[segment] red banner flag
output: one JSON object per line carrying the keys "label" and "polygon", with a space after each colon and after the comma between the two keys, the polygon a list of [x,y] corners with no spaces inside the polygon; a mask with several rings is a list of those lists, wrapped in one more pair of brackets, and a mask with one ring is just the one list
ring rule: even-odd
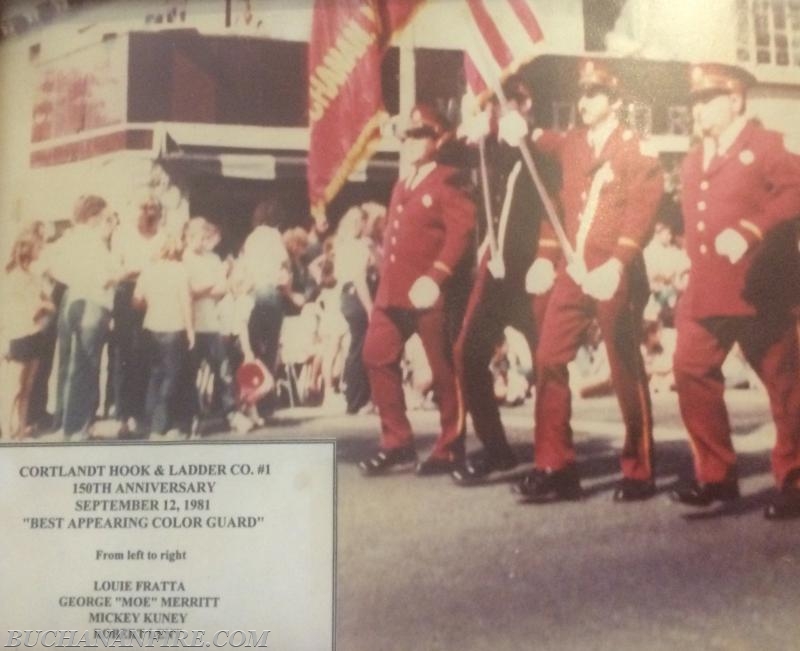
{"label": "red banner flag", "polygon": [[381,60],[393,32],[407,23],[420,0],[316,0],[309,52],[309,107],[310,141],[308,172],[308,187],[312,213],[316,219],[324,219],[326,206],[338,192],[359,162],[371,155],[379,140],[381,123],[388,117],[384,109],[381,92]]}
{"label": "red banner flag", "polygon": [[475,105],[493,93],[492,84],[504,80],[541,52],[540,45],[544,38],[543,33],[532,9],[530,0],[467,0],[468,11],[464,12],[468,21],[472,38],[465,57],[465,73],[469,91],[475,100]]}

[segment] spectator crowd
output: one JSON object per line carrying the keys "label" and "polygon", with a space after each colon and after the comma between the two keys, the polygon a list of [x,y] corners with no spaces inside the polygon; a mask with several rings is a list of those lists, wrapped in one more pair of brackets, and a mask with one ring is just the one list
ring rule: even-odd
{"label": "spectator crowd", "polygon": [[[372,410],[369,384],[361,355],[381,261],[385,208],[373,201],[347,209],[332,234],[298,226],[284,229],[287,218],[277,200],[264,200],[254,208],[250,232],[236,255],[220,258],[221,226],[199,215],[178,228],[166,226],[159,201],[150,195],[137,204],[138,214],[122,220],[101,196],[87,195],[77,200],[69,227],[57,237],[48,236],[47,225],[39,220],[22,228],[10,247],[1,287],[7,311],[2,322],[2,387],[0,403],[2,438],[20,439],[46,431],[61,431],[68,441],[92,437],[99,421],[116,420],[112,435],[134,438],[195,435],[210,429],[230,428],[241,434],[263,425],[272,410],[281,405],[311,405],[351,414]],[[672,361],[675,346],[674,307],[685,285],[689,264],[679,235],[668,222],[658,222],[654,236],[644,253],[652,293],[645,314],[643,351],[653,392],[673,390]],[[519,405],[531,395],[535,371],[524,335],[508,325],[489,363],[498,404]],[[569,370],[575,394],[585,398],[612,392],[608,362],[598,328],[592,328]],[[432,407],[431,371],[417,336],[407,343],[402,368],[407,402],[413,408]],[[730,357],[726,374],[732,386],[745,387],[758,383],[739,353]],[[248,391],[236,371],[256,363],[261,391]]]}
{"label": "spectator crowd", "polygon": [[262,200],[253,211],[250,231],[236,255],[217,255],[224,235],[216,223],[199,215],[176,227],[165,221],[160,201],[148,194],[136,206],[137,214],[121,218],[102,196],[86,195],[77,200],[68,226],[55,237],[46,223],[38,220],[20,229],[10,247],[0,286],[5,313],[0,324],[1,368],[0,430],[4,439],[21,439],[49,431],[62,432],[66,440],[83,440],[104,431],[120,438],[190,437],[204,431],[230,427],[241,434],[264,424],[264,420],[278,405],[312,404],[354,413],[370,408],[369,387],[360,354],[376,281],[385,208],[373,202],[353,207],[343,216],[335,232],[322,234],[299,226],[285,229],[286,217],[278,201]]}

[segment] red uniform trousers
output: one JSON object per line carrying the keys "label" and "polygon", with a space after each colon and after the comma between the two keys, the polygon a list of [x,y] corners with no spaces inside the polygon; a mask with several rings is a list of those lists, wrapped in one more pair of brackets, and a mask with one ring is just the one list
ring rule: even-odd
{"label": "red uniform trousers", "polygon": [[796,320],[790,313],[782,312],[753,316],[735,316],[695,319],[679,305],[677,316],[678,339],[674,361],[674,370],[682,416],[689,433],[694,455],[696,478],[700,483],[717,482],[736,478],[736,457],[731,438],[731,427],[724,401],[724,380],[721,367],[733,344],[738,342],[748,362],[760,377],[766,387],[778,436],[771,457],[775,481],[781,488],[791,472],[800,469],[800,366]]}
{"label": "red uniform trousers", "polygon": [[546,312],[536,356],[537,386],[535,413],[535,467],[545,470],[559,470],[574,462],[575,456],[570,425],[571,397],[567,364],[574,359],[583,335],[596,315],[608,353],[612,381],[620,406],[625,427],[625,437],[621,460],[622,473],[627,478],[650,481],[653,477],[653,454],[652,411],[647,378],[640,350],[644,293],[640,287],[642,280],[639,273],[625,273],[614,296],[609,301],[598,301],[584,294],[580,287],[564,272],[557,277]]}
{"label": "red uniform trousers", "polygon": [[393,449],[413,444],[413,436],[410,423],[407,417],[400,364],[405,343],[415,331],[420,337],[433,375],[433,387],[440,413],[441,431],[431,456],[445,459],[464,454],[464,417],[462,400],[452,363],[452,345],[447,332],[446,315],[442,306],[423,311],[390,307],[375,307],[372,313],[363,349],[363,360],[368,372],[372,398],[378,409],[381,422],[381,449]]}
{"label": "red uniform trousers", "polygon": [[493,380],[489,365],[496,345],[502,340],[504,327],[509,324],[520,330],[527,339],[533,360],[537,334],[540,330],[549,294],[542,296],[531,296],[525,292],[524,279],[512,278],[495,279],[487,268],[488,254],[482,258],[468,303],[463,323],[454,348],[454,359],[456,371],[464,396],[464,403],[471,417],[476,435],[489,454],[500,454],[505,451],[508,445],[493,387]]}

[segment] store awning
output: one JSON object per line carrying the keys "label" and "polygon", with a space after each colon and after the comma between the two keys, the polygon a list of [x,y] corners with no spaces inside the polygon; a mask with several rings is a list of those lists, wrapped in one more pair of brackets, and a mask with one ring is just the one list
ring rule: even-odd
{"label": "store awning", "polygon": [[[171,123],[161,125],[160,136],[159,161],[168,167],[195,175],[208,175],[242,179],[265,180],[277,180],[283,178],[306,178],[308,135],[306,129],[288,128],[274,128],[228,125]],[[385,150],[378,152],[349,178],[351,182],[390,181],[397,177],[399,155],[396,151]]]}

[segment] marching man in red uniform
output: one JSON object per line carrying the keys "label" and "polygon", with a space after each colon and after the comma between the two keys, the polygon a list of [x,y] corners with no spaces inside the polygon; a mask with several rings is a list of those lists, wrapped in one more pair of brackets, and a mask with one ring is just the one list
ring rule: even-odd
{"label": "marching man in red uniform", "polygon": [[[538,335],[549,295],[531,295],[526,290],[527,277],[539,249],[558,249],[558,242],[552,238],[540,239],[540,224],[545,218],[541,199],[517,148],[495,140],[491,127],[497,107],[491,105],[485,112],[465,121],[462,127],[470,143],[485,138],[491,167],[487,174],[487,192],[496,240],[487,233],[462,326],[454,348],[455,364],[465,399],[466,408],[472,419],[473,427],[483,449],[470,457],[465,466],[451,473],[458,485],[472,485],[483,480],[492,472],[509,470],[518,464],[508,441],[495,395],[490,363],[496,347],[502,340],[505,326],[512,325],[525,336],[533,359]],[[503,89],[510,105],[529,121],[533,120],[533,98],[527,82],[516,74],[505,81]],[[536,157],[536,164],[549,188],[557,187],[558,175],[552,160]]]}
{"label": "marching man in red uniform", "polygon": [[690,86],[694,120],[703,141],[689,152],[682,165],[682,198],[687,252],[692,262],[687,289],[679,304],[676,322],[678,336],[674,367],[681,411],[693,448],[696,482],[671,494],[674,500],[698,507],[739,497],[735,454],[731,439],[731,427],[723,398],[724,384],[721,367],[733,344],[737,342],[768,391],[778,438],[772,454],[772,467],[779,494],[767,507],[764,515],[771,519],[800,516],[800,370],[796,322],[791,310],[797,295],[797,281],[790,276],[799,264],[794,218],[800,215],[800,159],[787,151],[780,134],[764,129],[755,121],[744,118],[747,89],[754,80],[747,72],[731,66],[704,64],[691,69]]}
{"label": "marching man in red uniform", "polygon": [[[535,130],[531,137],[537,149],[558,159],[562,170],[561,200],[566,234],[576,256],[557,265],[542,251],[531,273],[537,282],[529,284],[531,291],[543,293],[553,286],[536,354],[535,469],[513,487],[526,503],[580,498],[581,492],[570,423],[571,401],[567,365],[574,358],[583,336],[596,316],[607,348],[613,383],[624,420],[625,436],[621,461],[623,478],[613,493],[617,502],[649,498],[655,493],[653,459],[652,412],[646,375],[640,350],[642,314],[649,290],[641,251],[652,231],[656,210],[663,191],[663,175],[657,158],[635,134],[618,123],[617,112],[621,104],[618,79],[600,62],[584,61],[579,69],[580,98],[577,105],[584,126],[562,134]],[[501,119],[500,136],[513,144],[527,134],[527,126],[518,114],[510,113]]]}
{"label": "marching man in red uniform", "polygon": [[433,374],[433,387],[440,413],[441,431],[431,455],[417,466],[417,474],[426,475],[452,472],[464,464],[464,409],[452,362],[452,343],[447,332],[443,293],[448,292],[448,280],[468,249],[472,239],[475,219],[475,207],[470,197],[459,185],[457,169],[436,162],[436,153],[450,136],[443,119],[430,107],[421,105],[412,109],[410,126],[405,135],[401,159],[409,172],[395,184],[388,211],[384,242],[384,258],[379,285],[364,344],[363,359],[368,372],[373,400],[378,408],[381,424],[381,441],[378,453],[358,464],[365,475],[382,474],[396,466],[414,463],[417,458],[411,427],[406,412],[400,365],[405,342],[415,332],[419,334]]}

